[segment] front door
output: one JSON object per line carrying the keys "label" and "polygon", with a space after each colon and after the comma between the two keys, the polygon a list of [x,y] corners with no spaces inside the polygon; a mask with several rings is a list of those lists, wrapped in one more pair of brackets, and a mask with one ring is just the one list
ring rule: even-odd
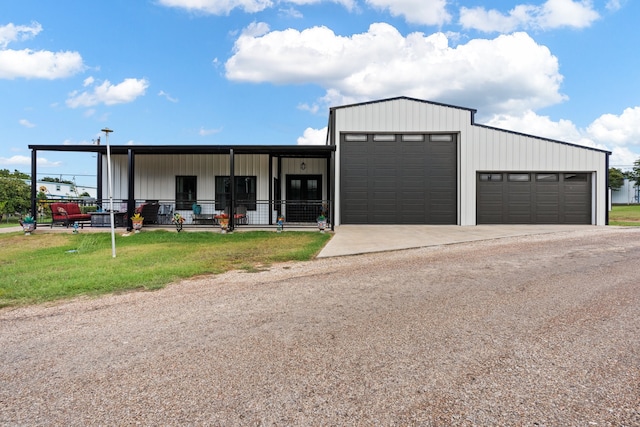
{"label": "front door", "polygon": [[321,211],[322,205],[322,175],[287,175],[286,180],[286,208],[285,217],[287,222],[315,222]]}

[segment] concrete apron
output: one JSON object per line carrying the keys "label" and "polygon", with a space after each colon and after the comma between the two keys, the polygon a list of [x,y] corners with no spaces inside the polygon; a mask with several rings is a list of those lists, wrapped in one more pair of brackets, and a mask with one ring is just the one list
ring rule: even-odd
{"label": "concrete apron", "polygon": [[323,248],[318,257],[330,257],[350,255],[442,245],[500,238],[538,234],[554,233],[598,228],[591,225],[490,225],[468,226],[446,225],[343,225],[335,227],[335,234],[329,243]]}

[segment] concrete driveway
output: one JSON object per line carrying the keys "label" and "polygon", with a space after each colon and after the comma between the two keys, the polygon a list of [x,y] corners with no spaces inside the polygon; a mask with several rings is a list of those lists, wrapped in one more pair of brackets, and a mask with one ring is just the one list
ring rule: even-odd
{"label": "concrete driveway", "polygon": [[518,236],[545,234],[579,230],[587,230],[606,227],[598,227],[587,225],[481,225],[477,226],[435,225],[342,225],[335,228],[335,235],[320,253],[318,257],[331,257],[434,246]]}

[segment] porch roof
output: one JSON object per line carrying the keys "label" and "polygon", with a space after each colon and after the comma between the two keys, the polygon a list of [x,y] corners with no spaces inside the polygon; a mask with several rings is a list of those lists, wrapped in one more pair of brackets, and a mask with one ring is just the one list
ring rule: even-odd
{"label": "porch roof", "polygon": [[[296,157],[330,157],[332,152],[336,151],[336,147],[332,145],[110,145],[111,154],[128,154],[130,150],[134,154],[164,154],[168,155],[185,154],[229,154],[232,149],[234,154],[270,154],[275,156]],[[92,152],[106,154],[107,145],[29,145],[30,150],[43,151],[76,152]]]}

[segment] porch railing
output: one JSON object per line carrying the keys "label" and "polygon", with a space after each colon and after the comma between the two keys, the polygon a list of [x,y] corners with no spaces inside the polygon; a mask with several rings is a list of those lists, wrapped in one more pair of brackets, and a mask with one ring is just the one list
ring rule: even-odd
{"label": "porch railing", "polygon": [[[285,226],[295,226],[296,228],[317,227],[317,219],[322,213],[327,221],[328,227],[331,227],[331,200],[279,200],[275,201],[265,200],[239,200],[234,203],[234,226],[246,228],[276,228],[278,224],[278,217],[283,216]],[[143,209],[144,227],[163,226],[171,226],[174,213],[180,213],[184,219],[184,227],[208,227],[217,226],[218,222],[216,216],[229,212],[220,203],[213,200],[198,200],[194,206],[173,200],[141,199],[135,201],[134,210],[144,205],[153,205]],[[102,200],[64,200],[68,202],[77,202],[86,212],[99,211],[108,211],[110,207],[110,202],[107,198]],[[47,222],[50,217],[48,206],[57,200],[46,200],[39,202],[39,222]],[[113,199],[114,211],[124,213],[128,212],[128,200]]]}

